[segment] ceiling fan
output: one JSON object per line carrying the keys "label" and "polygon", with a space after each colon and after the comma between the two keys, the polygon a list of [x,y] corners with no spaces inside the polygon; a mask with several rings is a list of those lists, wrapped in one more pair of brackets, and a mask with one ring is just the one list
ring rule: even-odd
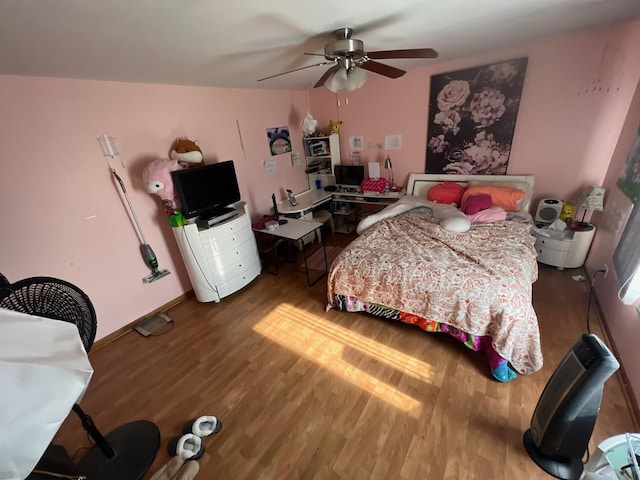
{"label": "ceiling fan", "polygon": [[320,78],[313,87],[316,88],[325,85],[333,92],[343,89],[354,90],[362,85],[366,79],[366,74],[361,70],[365,70],[391,78],[399,78],[407,72],[375,60],[391,59],[437,58],[439,53],[430,48],[373,51],[369,52],[365,51],[363,41],[351,37],[353,33],[353,29],[346,27],[333,31],[335,39],[324,46],[324,54],[306,53],[304,55],[313,55],[324,56],[325,61],[262,78],[257,81],[262,81],[301,70],[326,65],[333,65]]}

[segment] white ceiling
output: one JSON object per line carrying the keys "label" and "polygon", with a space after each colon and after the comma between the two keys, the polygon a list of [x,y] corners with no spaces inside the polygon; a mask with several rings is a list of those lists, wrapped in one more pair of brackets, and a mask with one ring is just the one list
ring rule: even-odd
{"label": "white ceiling", "polygon": [[303,52],[321,53],[325,44],[332,40],[332,30],[348,26],[355,29],[353,37],[363,40],[367,51],[411,48],[432,47],[441,54],[437,60],[388,60],[382,61],[405,70],[472,55],[565,32],[640,18],[640,0],[318,0],[314,1],[294,0],[84,0],[0,0],[0,74],[10,74],[241,88],[308,89],[322,76],[327,66],[310,68],[258,83],[259,78],[323,61],[323,57],[307,56]]}

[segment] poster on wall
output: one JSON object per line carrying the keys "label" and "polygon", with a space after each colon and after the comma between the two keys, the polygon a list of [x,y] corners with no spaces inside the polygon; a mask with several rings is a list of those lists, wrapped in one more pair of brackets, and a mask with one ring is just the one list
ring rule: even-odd
{"label": "poster on wall", "polygon": [[431,76],[426,162],[425,173],[466,174],[506,174],[527,63],[527,57],[502,62]]}
{"label": "poster on wall", "polygon": [[618,187],[623,193],[629,197],[632,203],[636,204],[638,199],[640,196],[640,126],[639,128],[636,137],[627,157],[624,167],[617,182]]}
{"label": "poster on wall", "polygon": [[291,152],[291,145],[289,129],[288,127],[278,127],[274,128],[267,128],[267,136],[269,140],[269,148],[272,155],[277,155],[289,152]]}

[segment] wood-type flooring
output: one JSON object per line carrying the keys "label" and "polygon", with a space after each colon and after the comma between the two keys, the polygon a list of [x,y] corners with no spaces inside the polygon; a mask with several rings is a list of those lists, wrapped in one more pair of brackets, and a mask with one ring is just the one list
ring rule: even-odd
{"label": "wood-type flooring", "polygon": [[[582,269],[561,271],[541,265],[533,289],[534,305],[539,319],[545,364],[540,372],[502,384],[491,377],[485,355],[472,351],[443,334],[428,334],[414,326],[394,323],[366,315],[326,310],[326,280],[309,288],[297,262],[281,268],[278,277],[264,273],[244,289],[218,303],[202,304],[191,298],[167,311],[175,323],[165,334],[144,338],[134,331],[89,354],[95,373],[81,404],[103,433],[132,420],[147,419],[156,423],[162,435],[160,448],[146,480],[170,458],[165,445],[171,436],[179,434],[184,421],[202,415],[215,415],[223,421],[223,431],[203,439],[206,450],[199,462],[201,479],[318,479],[467,479],[500,480],[551,478],[530,459],[523,446],[522,435],[528,427],[539,396],[556,365],[585,330],[588,284],[570,278]],[[619,372],[606,383],[602,405],[590,449],[612,435],[638,430],[624,396]],[[54,439],[78,459],[90,443],[76,416],[71,413]],[[591,308],[591,330],[605,340],[596,308]],[[327,244],[344,245],[349,237],[328,234]]]}

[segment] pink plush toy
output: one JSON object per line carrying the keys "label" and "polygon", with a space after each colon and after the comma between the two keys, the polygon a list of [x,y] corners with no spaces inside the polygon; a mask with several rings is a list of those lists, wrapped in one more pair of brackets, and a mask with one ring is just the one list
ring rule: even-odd
{"label": "pink plush toy", "polygon": [[145,189],[148,193],[157,195],[161,199],[167,215],[172,215],[176,213],[178,206],[174,194],[173,184],[170,172],[184,168],[176,160],[162,159],[156,159],[146,166],[142,173],[142,178],[144,183]]}

